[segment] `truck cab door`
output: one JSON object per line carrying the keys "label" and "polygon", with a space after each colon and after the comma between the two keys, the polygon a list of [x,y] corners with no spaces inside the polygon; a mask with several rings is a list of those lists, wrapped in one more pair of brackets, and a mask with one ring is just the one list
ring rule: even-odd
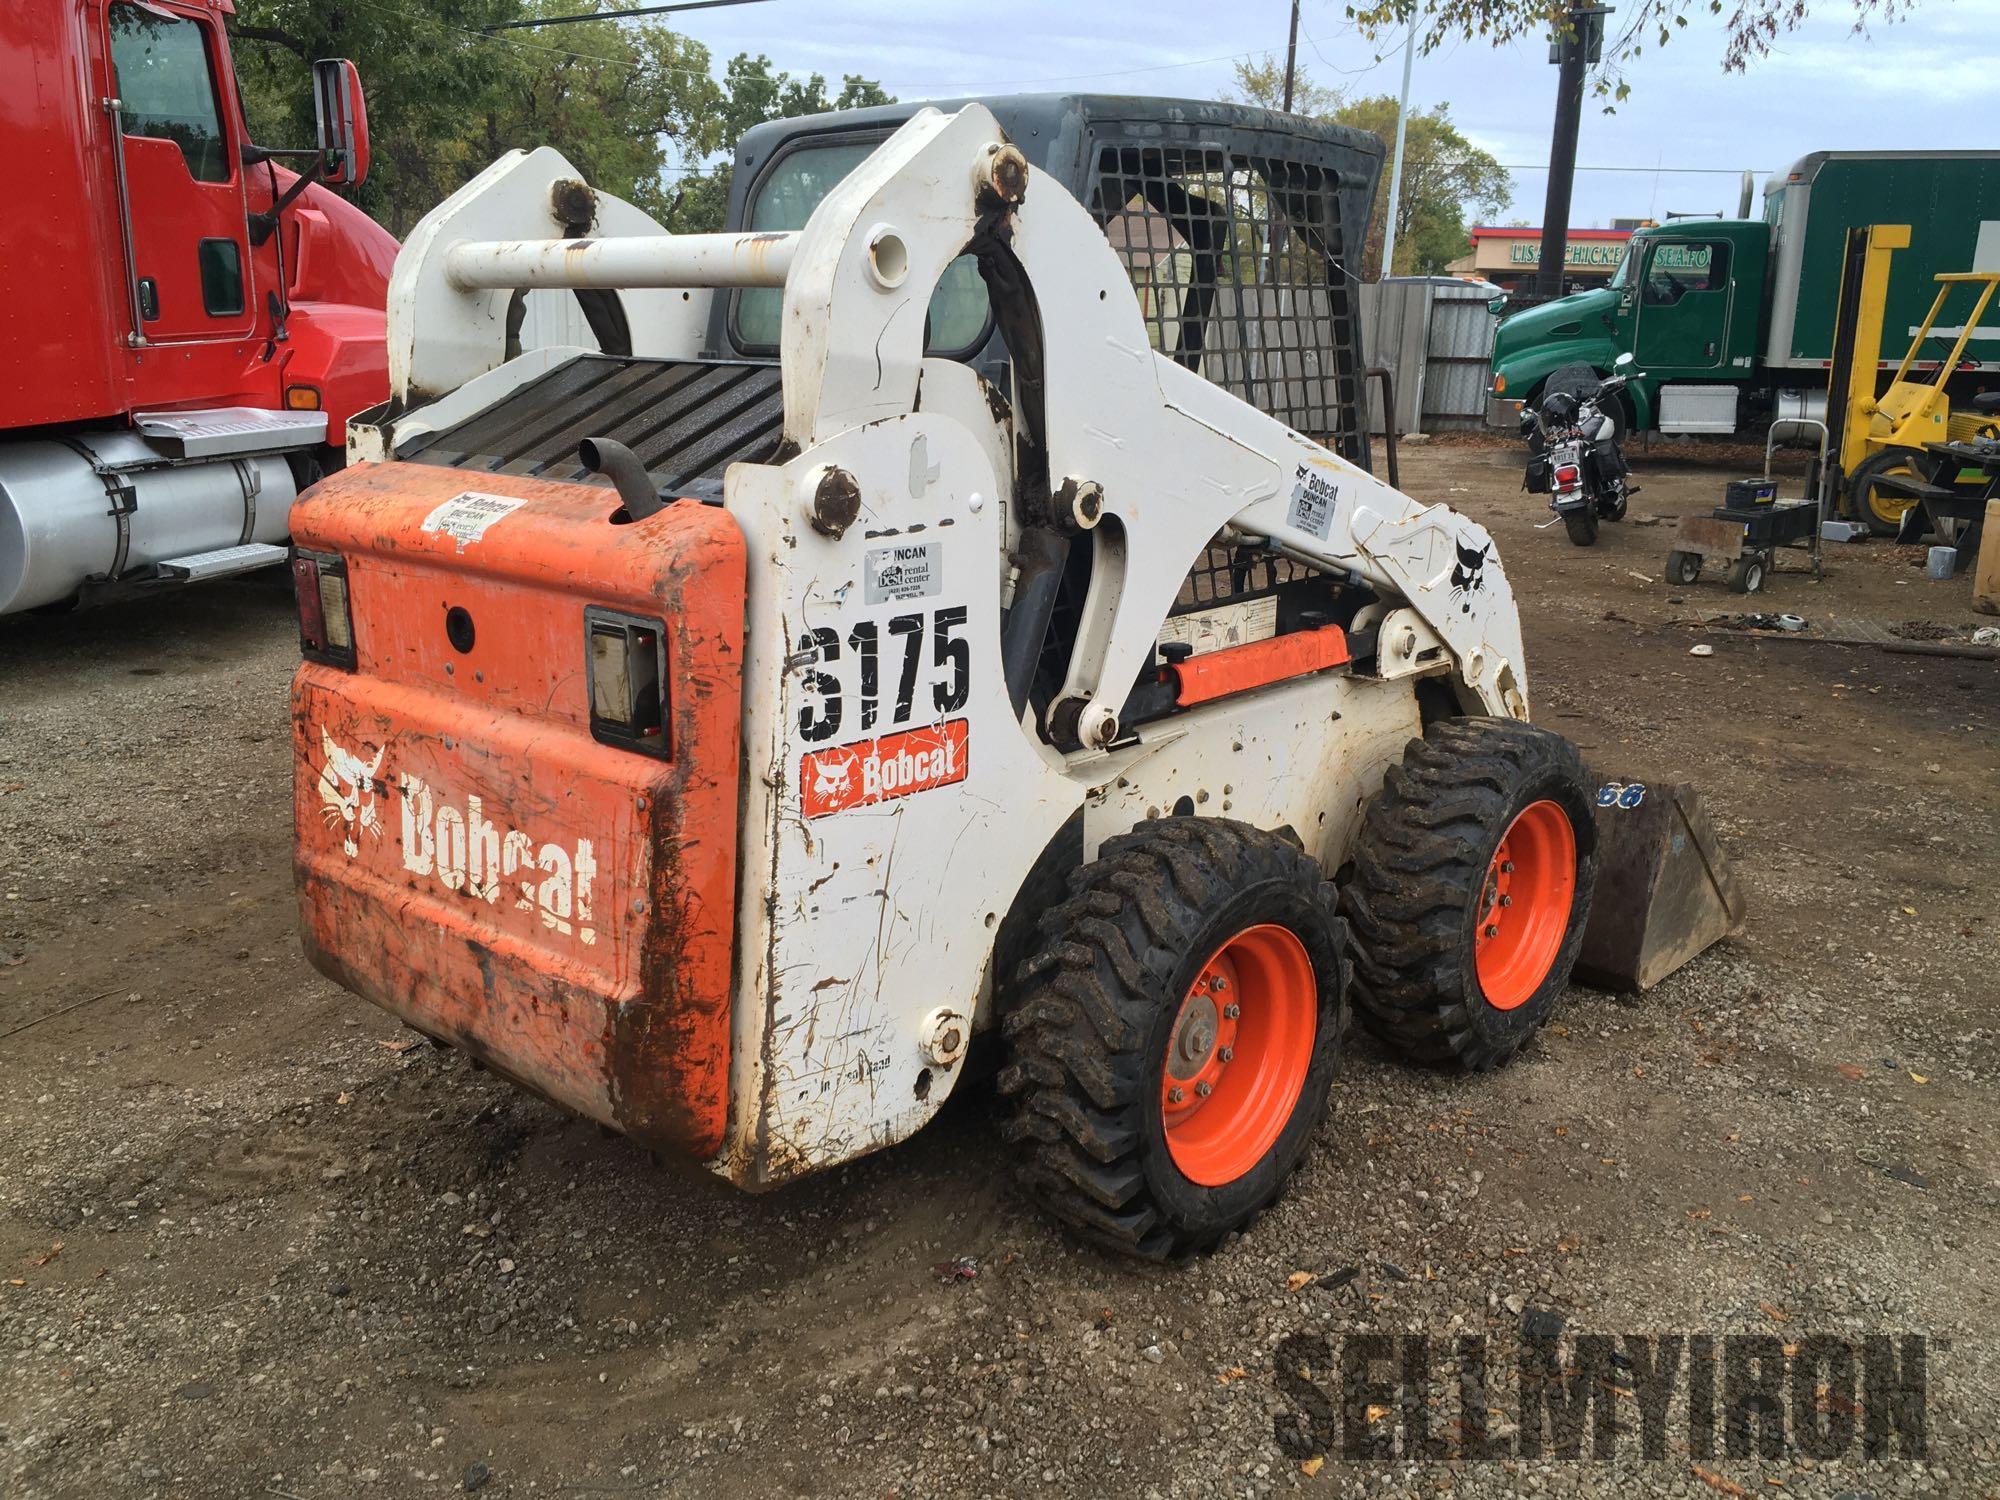
{"label": "truck cab door", "polygon": [[212,20],[176,12],[150,0],[113,0],[106,11],[117,137],[110,144],[121,156],[124,245],[139,328],[145,342],[241,339],[255,328],[242,165],[222,105],[221,39]]}
{"label": "truck cab door", "polygon": [[1639,368],[1654,376],[1696,375],[1719,370],[1726,365],[1733,286],[1731,280],[1731,244],[1727,239],[1691,238],[1655,238],[1646,245],[1645,258],[1631,284],[1636,295],[1634,351]]}

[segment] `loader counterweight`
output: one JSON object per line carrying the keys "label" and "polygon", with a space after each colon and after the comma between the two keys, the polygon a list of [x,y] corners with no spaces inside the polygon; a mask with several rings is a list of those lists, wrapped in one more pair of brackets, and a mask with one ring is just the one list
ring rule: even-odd
{"label": "loader counterweight", "polygon": [[[716,1153],[726,1129],[744,572],[742,535],[726,511],[687,504],[645,527],[612,524],[618,497],[604,489],[405,465],[356,467],[321,484],[293,518],[301,553],[343,559],[358,668],[308,662],[293,686],[298,891],[306,950],[322,972],[520,1083],[650,1145],[702,1160]],[[612,742],[590,688],[626,640],[592,628],[600,618],[654,623],[664,637],[663,722],[653,747]]]}

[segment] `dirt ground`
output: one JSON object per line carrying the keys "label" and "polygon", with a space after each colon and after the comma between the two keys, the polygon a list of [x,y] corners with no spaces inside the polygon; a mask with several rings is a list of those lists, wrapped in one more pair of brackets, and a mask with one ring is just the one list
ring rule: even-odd
{"label": "dirt ground", "polygon": [[[1012,1189],[984,1090],[972,1089],[906,1146],[764,1198],[655,1168],[640,1152],[421,1043],[308,969],[293,934],[285,699],[296,640],[283,581],[260,580],[83,616],[0,620],[0,1496],[857,1495],[1391,1494],[1990,1495],[2000,1492],[2000,1066],[1995,899],[2000,830],[2000,672],[1995,663],[1756,636],[1699,622],[1741,608],[1970,630],[1969,583],[1927,581],[1918,548],[1830,547],[1825,583],[1786,568],[1760,602],[1661,580],[1673,517],[1711,505],[1729,471],[1643,454],[1632,519],[1580,551],[1521,493],[1511,448],[1441,442],[1405,449],[1405,487],[1468,510],[1492,527],[1524,615],[1536,718],[1571,735],[1603,776],[1696,783],[1751,899],[1748,929],[1639,1000],[1575,989],[1556,1025],[1508,1071],[1472,1079],[1408,1070],[1357,1036],[1343,1066],[1332,1119],[1282,1205],[1212,1258],[1163,1271],[1076,1249]],[[1364,1459],[1279,1441],[1299,1420],[1298,1340],[1374,1331],[1508,1339],[1538,1309],[1584,1331],[1928,1336],[1928,1460],[1705,1457],[1676,1422],[1657,1461],[1628,1439],[1615,1461]],[[972,1280],[939,1275],[957,1257],[977,1258]]]}

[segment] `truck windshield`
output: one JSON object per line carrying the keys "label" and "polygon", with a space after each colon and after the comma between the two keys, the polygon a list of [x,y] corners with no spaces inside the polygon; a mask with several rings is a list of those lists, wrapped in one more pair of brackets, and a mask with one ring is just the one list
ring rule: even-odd
{"label": "truck windshield", "polygon": [[[757,186],[749,208],[747,228],[753,231],[781,231],[801,229],[827,193],[876,149],[881,140],[849,141],[796,148],[780,156]],[[950,263],[936,286],[928,310],[927,352],[941,356],[968,356],[983,342],[990,315],[986,289],[973,256],[963,254]],[[739,293],[735,316],[735,342],[746,351],[776,352],[781,324],[782,291],[776,288],[751,288]]]}
{"label": "truck windshield", "polygon": [[1613,275],[1606,284],[1612,288],[1622,288],[1628,284],[1630,272],[1634,261],[1643,253],[1643,241],[1635,238],[1627,242],[1626,252]]}

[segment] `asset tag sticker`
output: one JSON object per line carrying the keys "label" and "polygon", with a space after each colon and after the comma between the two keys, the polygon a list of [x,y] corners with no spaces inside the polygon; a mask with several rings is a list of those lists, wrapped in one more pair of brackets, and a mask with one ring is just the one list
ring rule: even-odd
{"label": "asset tag sticker", "polygon": [[921,598],[938,594],[942,584],[942,542],[931,542],[870,549],[865,558],[865,603],[870,605]]}
{"label": "asset tag sticker", "polygon": [[420,528],[424,533],[449,535],[456,540],[460,551],[481,540],[491,526],[520,508],[525,502],[521,499],[474,491],[466,491],[441,504],[426,517]]}
{"label": "asset tag sticker", "polygon": [[1333,481],[1306,464],[1299,464],[1296,469],[1295,482],[1287,515],[1288,523],[1295,528],[1309,532],[1323,540],[1329,538],[1338,491]]}

